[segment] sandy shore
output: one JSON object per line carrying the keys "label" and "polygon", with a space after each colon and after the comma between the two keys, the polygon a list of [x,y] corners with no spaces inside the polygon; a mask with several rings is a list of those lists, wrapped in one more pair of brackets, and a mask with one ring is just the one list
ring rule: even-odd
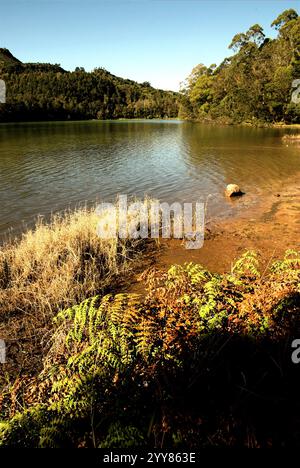
{"label": "sandy shore", "polygon": [[300,243],[299,235],[300,229],[300,177],[293,180],[279,192],[264,199],[255,206],[240,213],[238,217],[220,222],[212,222],[202,248],[198,250],[186,250],[181,242],[173,240],[166,244],[165,252],[160,255],[159,263],[181,263],[187,261],[194,261],[202,263],[210,269],[214,271],[222,272],[230,267],[232,260],[246,249],[254,249],[260,254],[262,261],[267,262],[273,257],[278,257],[287,249],[300,249]]}
{"label": "sandy shore", "polygon": [[[186,262],[200,263],[213,272],[221,272],[229,271],[234,261],[246,250],[255,250],[259,255],[262,269],[266,268],[273,260],[282,257],[287,248],[300,250],[300,241],[299,237],[300,227],[300,174],[287,181],[284,186],[279,187],[279,190],[260,198],[257,202],[244,210],[239,210],[235,217],[221,221],[213,220],[208,223],[203,248],[195,250],[186,250],[183,242],[179,240],[162,240],[160,252],[156,255],[152,254],[146,261],[146,269],[154,266],[159,269],[166,269],[173,264],[182,264]],[[136,292],[144,292],[144,282],[139,280],[138,274],[131,288]]]}

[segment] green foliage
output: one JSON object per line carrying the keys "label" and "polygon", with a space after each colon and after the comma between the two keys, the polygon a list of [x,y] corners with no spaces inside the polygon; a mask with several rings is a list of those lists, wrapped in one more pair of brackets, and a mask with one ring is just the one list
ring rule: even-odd
{"label": "green foliage", "polygon": [[[277,361],[286,349],[286,339],[300,324],[300,252],[287,251],[283,260],[274,262],[269,271],[260,277],[256,253],[249,251],[237,260],[229,274],[212,274],[200,265],[190,263],[172,266],[167,272],[150,272],[148,276],[148,295],[143,299],[135,294],[124,294],[97,296],[59,313],[55,319],[55,329],[42,371],[36,378],[23,385],[23,412],[8,415],[4,411],[0,428],[0,445],[7,447],[82,447],[123,448],[142,446],[161,446],[166,438],[171,446],[201,446],[210,445],[225,422],[231,419],[230,408],[238,408],[237,396],[241,391],[241,404],[249,404],[244,410],[246,420],[239,429],[245,432],[245,441],[249,439],[248,419],[254,417],[266,419],[262,402],[273,412],[274,397],[268,401],[269,392],[281,385],[282,371]],[[235,430],[229,421],[221,436],[228,441],[236,440]],[[208,418],[207,438],[203,440],[204,430],[197,421]],[[11,398],[17,399],[18,386],[11,390]],[[255,399],[256,408],[248,403],[250,396]],[[279,418],[276,431],[283,424]],[[258,392],[265,392],[266,396],[262,399]],[[290,402],[283,394],[280,400]],[[236,413],[236,426],[241,415]],[[247,398],[243,392],[246,386]]]}
{"label": "green foliage", "polygon": [[120,448],[127,449],[133,447],[137,447],[143,445],[144,441],[144,438],[140,431],[135,427],[131,426],[127,426],[123,427],[118,423],[113,423],[109,428],[107,437],[100,443],[99,448]]}
{"label": "green foliage", "polygon": [[296,251],[292,250],[287,250],[285,254],[284,259],[274,262],[271,268],[271,270],[275,278],[279,278],[282,277],[286,279],[290,279],[292,281],[296,281],[299,279],[300,257],[300,253]]}
{"label": "green foliage", "polygon": [[212,66],[208,68],[201,64],[194,68],[186,82],[180,108],[180,117],[201,120],[217,120],[228,123],[243,122],[252,123],[284,121],[288,123],[299,123],[300,104],[291,103],[292,81],[300,77],[300,18],[295,10],[290,9],[283,12],[272,24],[278,32],[278,37],[272,40],[265,37],[262,27],[256,23],[245,33],[239,33],[235,35],[229,47],[236,54],[224,60],[218,67]]}
{"label": "green foliage", "polygon": [[97,68],[91,72],[87,72],[81,67],[77,67],[74,72],[67,72],[57,65],[35,63],[23,64],[13,57],[7,49],[0,49],[0,77],[5,80],[7,89],[7,104],[0,106],[0,121],[30,120],[99,119],[132,118],[164,118],[178,117],[178,98],[176,93],[155,89],[147,82],[140,84],[131,80],[119,78],[102,68]]}
{"label": "green foliage", "polygon": [[244,277],[252,275],[254,279],[259,277],[260,275],[259,270],[258,272],[259,262],[256,253],[252,251],[246,251],[241,257],[234,265],[232,269],[232,274],[237,276],[240,277]]}
{"label": "green foliage", "polygon": [[47,425],[47,423],[51,421],[51,417],[46,408],[46,405],[41,404],[26,410],[22,413],[17,413],[10,421],[2,422],[0,424],[0,447],[10,447],[17,446],[21,448],[31,447],[35,447],[39,446],[42,428]]}

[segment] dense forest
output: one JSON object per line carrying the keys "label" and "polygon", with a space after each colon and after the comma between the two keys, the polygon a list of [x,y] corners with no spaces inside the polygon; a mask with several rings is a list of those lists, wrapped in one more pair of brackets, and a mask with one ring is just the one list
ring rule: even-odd
{"label": "dense forest", "polygon": [[6,49],[0,49],[0,77],[5,81],[7,90],[7,104],[0,104],[0,121],[71,119],[104,119],[127,118],[161,118],[176,117],[178,113],[178,97],[177,93],[154,89],[148,82],[140,84],[131,80],[119,78],[102,68],[97,68],[90,72],[86,72],[82,67],[77,67],[74,72],[67,72],[57,64],[29,63],[22,63],[17,59]]}
{"label": "dense forest", "polygon": [[266,37],[262,27],[258,24],[251,26],[247,32],[235,34],[229,47],[235,53],[226,59],[218,66],[214,65],[206,66],[202,64],[197,65],[182,86],[181,93],[154,89],[149,82],[140,83],[115,76],[101,67],[87,73],[82,67],[78,67],[72,72],[66,71],[57,64],[31,63],[22,63],[6,49],[0,49],[0,78],[5,80],[7,88],[7,105],[0,104],[0,121],[66,119],[162,118],[178,117],[185,119],[226,123],[236,123],[247,122],[253,124],[278,122],[295,123],[300,122],[300,104],[292,101],[293,81],[300,78],[300,18],[295,10],[289,9],[280,14],[271,24],[278,35],[272,39]]}
{"label": "dense forest", "polygon": [[201,64],[195,67],[182,87],[183,97],[179,117],[204,121],[216,120],[225,123],[234,123],[247,122],[251,123],[268,122],[280,122],[295,123],[300,122],[300,104],[292,102],[291,95],[294,90],[292,84],[293,80],[300,79],[300,18],[295,10],[289,9],[280,14],[273,22],[272,26],[277,33],[277,38],[271,39],[266,37],[262,27],[258,24],[253,25],[247,32],[235,35],[229,47],[235,54],[225,59],[219,66],[213,65],[207,67]]}

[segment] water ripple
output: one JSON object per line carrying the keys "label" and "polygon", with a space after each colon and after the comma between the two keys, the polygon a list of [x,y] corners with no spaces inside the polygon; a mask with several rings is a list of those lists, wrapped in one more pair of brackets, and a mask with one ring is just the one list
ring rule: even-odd
{"label": "water ripple", "polygon": [[131,122],[65,122],[11,125],[0,125],[0,236],[9,228],[22,229],[24,222],[30,225],[38,214],[47,215],[52,211],[60,210],[84,201],[111,200],[119,193],[142,196],[146,193],[163,201],[194,201],[207,198],[209,194],[214,194],[210,202],[212,214],[219,217],[219,213],[231,214],[238,205],[229,204],[223,195],[224,186],[229,182],[238,183],[246,191],[251,202],[264,193],[278,190],[289,176],[300,170],[299,149],[282,145],[280,137],[282,133],[277,129],[257,129],[226,127],[211,127],[181,122],[135,121]]}

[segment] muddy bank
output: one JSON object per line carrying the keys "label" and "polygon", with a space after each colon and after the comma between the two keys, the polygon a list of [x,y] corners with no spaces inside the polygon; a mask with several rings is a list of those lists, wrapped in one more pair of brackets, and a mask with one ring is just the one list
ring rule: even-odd
{"label": "muddy bank", "polygon": [[[203,248],[195,250],[186,250],[183,241],[177,240],[162,240],[161,249],[151,263],[158,269],[166,269],[173,264],[182,264],[186,262],[200,263],[213,272],[223,273],[230,270],[232,263],[246,250],[255,250],[259,255],[262,267],[266,267],[275,259],[280,258],[287,249],[300,249],[299,233],[300,229],[300,179],[299,174],[277,189],[273,194],[269,194],[242,210],[237,206],[237,215],[229,219],[218,221],[213,219],[207,221],[207,227]],[[144,282],[136,276],[136,280],[130,289],[142,293],[144,289]],[[245,195],[244,203],[246,204],[248,195]]]}

